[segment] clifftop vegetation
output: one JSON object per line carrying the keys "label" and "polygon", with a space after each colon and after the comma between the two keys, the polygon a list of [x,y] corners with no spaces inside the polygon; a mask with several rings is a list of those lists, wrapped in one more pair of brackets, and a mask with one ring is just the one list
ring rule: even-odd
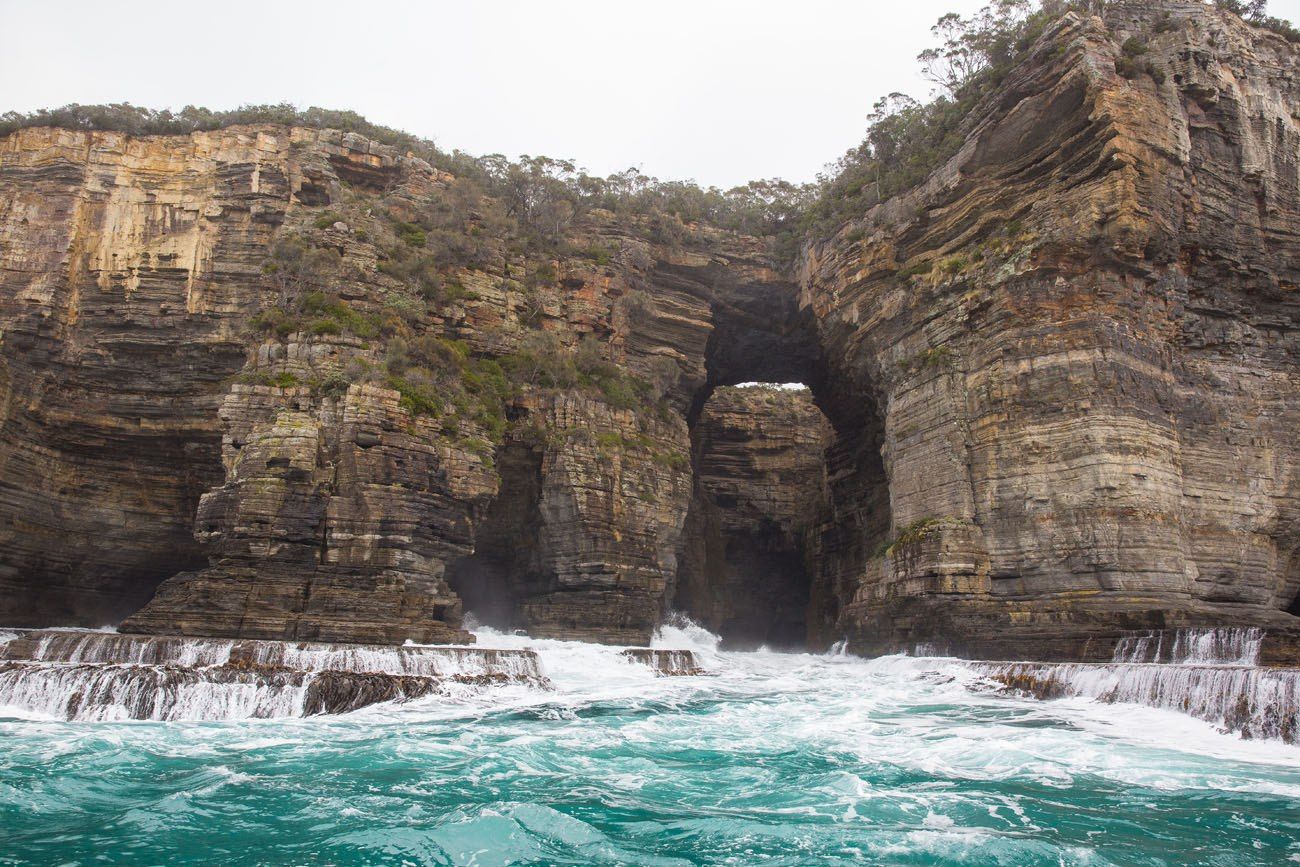
{"label": "clifftop vegetation", "polygon": [[[588,174],[571,160],[525,155],[513,161],[499,154],[476,156],[457,150],[443,151],[430,140],[371,122],[355,112],[279,105],[248,105],[225,112],[190,106],[175,112],[123,104],[73,105],[27,113],[9,112],[0,117],[0,136],[32,126],[119,131],[137,135],[180,134],[241,124],[274,123],[353,132],[406,151],[460,177],[505,203],[506,212],[531,242],[556,243],[574,220],[594,208],[662,220],[658,228],[671,233],[672,225],[701,221],[721,228],[774,239],[774,252],[782,259],[792,258],[804,237],[825,235],[843,222],[916,185],[958,150],[973,108],[1003,80],[1053,21],[1065,13],[1102,14],[1111,0],[994,0],[969,18],[948,12],[931,28],[937,44],[918,55],[924,76],[935,85],[935,95],[926,103],[896,91],[876,101],[869,116],[866,136],[808,185],[768,178],[725,190],[688,181],[663,181],[632,168],[602,178]],[[1267,0],[1206,0],[1257,25],[1300,43],[1300,32],[1287,21],[1267,15]],[[1126,46],[1122,72],[1135,74],[1145,69]]]}

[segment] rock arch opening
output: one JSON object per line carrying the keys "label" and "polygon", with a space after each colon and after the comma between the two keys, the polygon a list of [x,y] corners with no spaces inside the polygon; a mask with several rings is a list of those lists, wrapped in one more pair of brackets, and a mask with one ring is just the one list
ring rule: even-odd
{"label": "rock arch opening", "polygon": [[674,605],[720,635],[729,647],[788,649],[805,647],[813,580],[807,560],[807,537],[826,498],[825,453],[834,434],[806,387],[753,384],[716,388],[703,405],[692,427],[693,494],[685,530],[686,548],[680,564]]}
{"label": "rock arch opening", "polygon": [[870,379],[829,367],[811,311],[800,308],[794,284],[740,282],[721,289],[713,306],[714,324],[706,355],[707,382],[695,393],[689,412],[694,483],[673,605],[720,634],[725,644],[735,647],[767,646],[776,649],[823,649],[843,637],[836,632],[842,608],[851,602],[861,576],[891,529],[889,485],[882,455],[884,429]]}

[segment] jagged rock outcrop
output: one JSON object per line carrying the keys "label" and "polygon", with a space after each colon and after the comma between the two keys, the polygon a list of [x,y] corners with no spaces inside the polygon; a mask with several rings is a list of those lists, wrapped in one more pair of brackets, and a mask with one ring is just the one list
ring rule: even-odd
{"label": "jagged rock outcrop", "polygon": [[401,411],[393,390],[355,384],[336,399],[326,399],[313,406],[305,388],[283,389],[235,384],[220,413],[226,424],[225,446],[226,482],[200,499],[194,530],[213,558],[208,569],[176,576],[164,583],[148,606],[122,623],[127,631],[299,640],[434,643],[472,640],[458,629],[460,603],[442,578],[446,560],[472,551],[471,515],[496,492],[495,478],[479,454],[446,445],[433,429],[434,421]]}
{"label": "jagged rock outcrop", "polygon": [[[1109,3],[1105,19],[1066,14],[967,118],[962,148],[919,186],[805,246],[795,274],[779,268],[770,239],[598,210],[580,214],[547,246],[510,234],[502,208],[464,179],[356,135],[268,125],[156,138],[29,128],[0,141],[0,617],[13,623],[93,623],[129,616],[124,629],[217,636],[387,642],[464,640],[462,610],[536,634],[643,645],[675,599],[714,625],[763,622],[746,641],[802,631],[815,647],[846,639],[858,653],[924,646],[998,658],[1108,659],[1123,630],[1233,623],[1295,636],[1300,603],[1300,401],[1296,242],[1300,218],[1300,54],[1291,43],[1198,2]],[[808,383],[817,403],[760,407],[721,388],[750,380]]]}

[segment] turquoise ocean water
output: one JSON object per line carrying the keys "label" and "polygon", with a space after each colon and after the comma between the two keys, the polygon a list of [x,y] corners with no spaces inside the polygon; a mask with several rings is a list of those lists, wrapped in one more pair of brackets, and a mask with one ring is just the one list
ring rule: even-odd
{"label": "turquoise ocean water", "polygon": [[[768,653],[705,653],[714,676],[660,679],[604,648],[484,634],[481,643],[537,646],[556,689],[550,692],[514,686],[331,717],[213,723],[69,723],[0,717],[0,864],[447,865],[563,864],[1210,865],[1300,864],[1300,749],[1270,742],[1246,742],[1176,713],[1072,699],[1041,703],[972,690],[970,673],[900,656],[874,660]],[[701,644],[702,635],[689,630],[665,637],[666,645]]]}

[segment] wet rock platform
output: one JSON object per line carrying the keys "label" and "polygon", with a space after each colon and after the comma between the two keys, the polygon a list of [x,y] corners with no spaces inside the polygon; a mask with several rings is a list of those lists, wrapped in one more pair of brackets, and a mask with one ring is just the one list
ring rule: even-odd
{"label": "wet rock platform", "polygon": [[73,630],[39,630],[15,633],[0,646],[0,705],[13,711],[69,720],[199,720],[290,717],[342,713],[383,702],[399,702],[493,685],[520,684],[542,688],[550,686],[534,650],[444,646],[386,646],[131,635]]}

